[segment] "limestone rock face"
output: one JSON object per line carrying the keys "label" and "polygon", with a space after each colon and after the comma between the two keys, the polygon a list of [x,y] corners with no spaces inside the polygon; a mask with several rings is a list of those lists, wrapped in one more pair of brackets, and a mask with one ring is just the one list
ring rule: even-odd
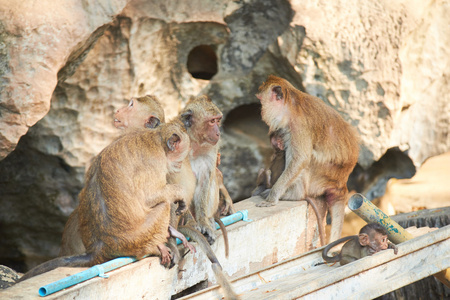
{"label": "limestone rock face", "polygon": [[361,134],[361,151],[358,165],[349,183],[354,190],[379,197],[389,177],[410,177],[426,158],[450,150],[449,120],[450,116],[449,86],[450,36],[449,5],[444,1],[370,1],[344,0],[334,3],[327,1],[278,1],[276,6],[269,0],[242,1],[206,0],[181,1],[105,0],[95,2],[71,1],[62,4],[52,1],[40,1],[38,6],[31,6],[32,1],[0,1],[0,56],[0,174],[0,229],[0,262],[22,271],[57,254],[62,230],[67,217],[78,203],[77,195],[83,186],[84,176],[91,159],[121,133],[113,125],[113,113],[133,96],[156,95],[162,102],[168,119],[174,117],[192,96],[207,94],[224,113],[221,158],[225,184],[234,199],[239,200],[250,196],[259,168],[267,164],[272,151],[267,135],[268,127],[261,121],[259,102],[255,95],[260,84],[271,74],[284,77],[299,89],[318,97],[336,109]]}
{"label": "limestone rock face", "polygon": [[33,1],[14,1],[2,0],[0,12],[0,56],[1,60],[0,71],[0,102],[0,159],[4,157],[13,151],[20,137],[24,135],[30,127],[45,116],[49,110],[51,97],[58,80],[58,72],[62,71],[59,76],[64,77],[69,70],[77,64],[82,55],[103,32],[107,23],[111,22],[112,18],[122,10],[127,0],[99,0],[95,5],[88,2],[74,1],[57,2],[46,0],[37,2]]}

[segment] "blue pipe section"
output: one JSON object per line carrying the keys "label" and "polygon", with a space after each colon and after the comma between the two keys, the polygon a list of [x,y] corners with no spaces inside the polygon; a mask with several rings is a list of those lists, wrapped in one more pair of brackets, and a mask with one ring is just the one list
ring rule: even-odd
{"label": "blue pipe section", "polygon": [[[137,261],[137,259],[132,257],[120,257],[104,263],[102,264],[96,265],[86,270],[73,275],[67,277],[44,286],[40,287],[39,291],[39,295],[42,297],[49,295],[61,290],[82,282],[88,280],[97,276],[104,278],[109,278],[105,273],[126,265]],[[221,219],[225,226],[232,224],[241,220],[248,222],[252,221],[248,217],[248,210],[242,210]],[[181,240],[177,239],[177,244],[181,244]],[[216,229],[220,228],[216,222]]]}
{"label": "blue pipe section", "polygon": [[49,295],[66,288],[82,282],[97,276],[104,278],[109,277],[105,273],[115,269],[131,263],[137,260],[136,258],[128,257],[120,257],[122,258],[117,258],[102,264],[96,265],[86,270],[57,281],[44,286],[39,289],[39,295],[43,297]]}

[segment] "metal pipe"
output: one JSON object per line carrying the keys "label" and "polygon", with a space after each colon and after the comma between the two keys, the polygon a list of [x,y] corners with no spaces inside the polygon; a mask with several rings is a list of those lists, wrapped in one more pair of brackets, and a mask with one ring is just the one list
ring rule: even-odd
{"label": "metal pipe", "polygon": [[[348,205],[351,210],[368,223],[377,223],[383,226],[387,230],[389,239],[396,244],[401,243],[414,238],[414,236],[407,231],[378,208],[371,202],[361,194],[354,194],[350,199]],[[447,269],[433,275],[434,276],[445,285],[450,288],[450,269]]]}
{"label": "metal pipe", "polygon": [[[102,264],[96,265],[86,270],[67,277],[44,286],[39,288],[39,295],[43,297],[51,294],[84,281],[88,280],[97,276],[104,278],[109,277],[105,273],[126,265],[136,261],[138,259],[131,257],[120,257],[104,263]],[[241,220],[246,221],[252,221],[248,219],[248,210],[242,210],[221,219],[225,226],[226,226]],[[182,242],[177,239],[177,243],[179,244]],[[216,224],[217,228],[218,226],[217,222]]]}
{"label": "metal pipe", "polygon": [[348,207],[360,217],[368,223],[378,223],[384,227],[387,230],[389,239],[396,244],[406,241],[414,237],[407,231],[378,208],[361,194],[355,194],[349,199]]}

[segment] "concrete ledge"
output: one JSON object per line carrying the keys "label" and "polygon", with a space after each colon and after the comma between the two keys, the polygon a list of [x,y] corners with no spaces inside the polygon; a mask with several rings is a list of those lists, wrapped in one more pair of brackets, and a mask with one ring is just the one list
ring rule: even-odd
{"label": "concrete ledge", "polygon": [[[224,242],[221,235],[212,247],[215,252],[227,275],[232,278],[238,277],[313,249],[319,244],[317,224],[313,210],[303,201],[281,201],[276,206],[268,208],[258,208],[254,204],[262,200],[258,196],[236,203],[236,210],[242,210],[247,209],[251,222],[240,221],[227,227],[230,247],[230,257],[226,259],[224,253]],[[171,295],[176,294],[204,280],[208,280],[210,284],[216,283],[209,261],[197,246],[198,252],[193,256],[190,252],[186,257],[186,262],[184,266],[181,279],[177,279],[178,271],[177,266],[169,270],[161,266],[158,258],[152,257],[141,260],[108,273],[109,278],[105,279],[97,277],[43,298],[38,295],[38,290],[42,286],[81,271],[86,268],[60,268],[33,278],[18,284],[0,293],[0,299],[139,299],[169,299]]]}

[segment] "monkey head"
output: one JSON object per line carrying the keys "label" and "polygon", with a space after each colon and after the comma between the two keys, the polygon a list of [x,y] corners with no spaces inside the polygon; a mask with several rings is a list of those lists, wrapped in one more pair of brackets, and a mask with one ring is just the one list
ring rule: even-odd
{"label": "monkey head", "polygon": [[371,223],[361,228],[360,232],[358,236],[360,245],[364,247],[368,247],[370,255],[378,252],[380,251],[388,249],[388,238],[387,233],[384,227],[383,227],[377,223]]}
{"label": "monkey head", "polygon": [[279,129],[280,130],[275,131],[270,134],[270,138],[271,144],[273,148],[276,152],[285,150],[285,146],[283,141],[284,133],[283,135],[283,130]]}
{"label": "monkey head", "polygon": [[162,139],[167,158],[168,166],[169,173],[179,172],[181,168],[183,160],[187,157],[190,149],[190,140],[188,135],[186,131],[182,126],[182,125],[176,122],[169,123],[160,125],[161,139]]}
{"label": "monkey head", "polygon": [[267,81],[260,86],[256,97],[260,100],[262,107],[261,113],[263,121],[269,125],[270,131],[274,131],[280,128],[287,128],[289,121],[291,112],[290,108],[295,98],[295,93],[296,89],[285,79],[270,75]]}
{"label": "monkey head", "polygon": [[146,95],[146,96],[137,98],[133,97],[130,101],[128,105],[117,110],[117,111],[114,115],[114,126],[119,129],[134,128],[155,128],[165,121],[164,111],[160,103],[156,97],[151,95]]}
{"label": "monkey head", "polygon": [[185,126],[191,139],[199,144],[208,143],[215,146],[218,142],[220,137],[220,128],[222,117],[222,113],[212,101],[205,95],[200,97],[190,99],[183,111],[181,113],[181,120]]}

